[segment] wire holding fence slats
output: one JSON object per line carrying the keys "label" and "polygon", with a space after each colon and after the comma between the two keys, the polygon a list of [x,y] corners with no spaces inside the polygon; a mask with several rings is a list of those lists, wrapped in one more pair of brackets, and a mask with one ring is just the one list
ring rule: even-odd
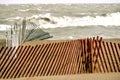
{"label": "wire holding fence slats", "polygon": [[27,77],[42,76],[62,75],[77,74],[87,73],[106,72],[120,72],[120,43],[115,43],[102,41],[102,37],[97,37],[74,40],[71,40],[63,42],[59,42],[55,43],[44,44],[33,46],[27,45],[29,46],[10,47],[1,47],[0,52],[0,78],[6,79],[11,78]]}

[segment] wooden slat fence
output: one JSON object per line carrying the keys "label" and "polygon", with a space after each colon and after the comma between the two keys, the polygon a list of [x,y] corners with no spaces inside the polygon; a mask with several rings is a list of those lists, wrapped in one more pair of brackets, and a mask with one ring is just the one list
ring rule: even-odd
{"label": "wooden slat fence", "polygon": [[96,37],[98,38],[92,38],[73,40],[64,42],[52,43],[39,45],[33,46],[28,46],[10,47],[2,47],[0,50],[0,78],[6,79],[9,78],[29,77],[40,76],[62,75],[77,74],[85,73],[104,72],[120,72],[120,44],[115,43],[107,42],[102,41],[102,38]]}
{"label": "wooden slat fence", "polygon": [[92,50],[92,58],[93,56],[92,61],[92,65],[93,67],[92,68],[93,72],[120,72],[120,45],[119,47],[120,43],[116,44],[118,43],[107,42],[101,41],[103,40],[99,39],[99,37],[97,37],[96,41],[94,37],[92,43],[93,44],[92,47],[93,47]]}

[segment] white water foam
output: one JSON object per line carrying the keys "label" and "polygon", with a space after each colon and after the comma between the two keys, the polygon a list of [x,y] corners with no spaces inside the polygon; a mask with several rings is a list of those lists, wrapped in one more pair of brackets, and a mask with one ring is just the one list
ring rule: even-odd
{"label": "white water foam", "polygon": [[[58,17],[52,16],[51,13],[36,15],[30,16],[32,17],[27,17],[26,19],[30,20],[34,20],[34,22],[38,24],[41,28],[54,28],[61,27],[76,26],[82,26],[80,27],[89,26],[96,26],[98,25],[107,26],[105,27],[110,26],[120,26],[120,12],[118,12],[116,13],[106,14],[106,16],[98,16],[92,17],[92,16],[76,17],[72,17],[68,16]],[[23,18],[18,16],[14,18],[8,18],[7,20],[11,21],[14,20],[22,20]]]}
{"label": "white water foam", "polygon": [[17,11],[24,12],[31,10],[29,9],[24,9],[22,10],[23,9]]}
{"label": "white water foam", "polygon": [[19,16],[15,17],[8,18],[5,20],[11,21],[22,20],[23,18]]}
{"label": "white water foam", "polygon": [[60,27],[75,26],[94,26],[98,25],[107,26],[120,26],[120,13],[119,12],[115,13],[108,14],[105,16],[97,16],[93,17],[89,16],[79,17],[68,17],[70,16],[57,17],[51,16],[50,12],[49,14],[41,15],[35,15],[31,17],[28,17],[32,19],[33,17],[34,19],[43,18],[47,18],[56,23],[54,24],[48,23],[44,24],[46,23],[42,23],[41,19],[39,19],[39,22],[38,23],[44,28],[53,28]]}
{"label": "white water foam", "polygon": [[12,26],[8,25],[0,25],[0,31],[4,31]]}

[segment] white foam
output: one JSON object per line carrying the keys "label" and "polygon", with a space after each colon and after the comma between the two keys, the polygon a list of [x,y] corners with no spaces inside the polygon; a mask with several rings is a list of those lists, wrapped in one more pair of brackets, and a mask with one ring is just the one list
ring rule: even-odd
{"label": "white foam", "polygon": [[45,17],[50,18],[54,17],[52,15],[51,17],[51,13],[46,13],[46,14],[34,15],[30,17],[26,18],[28,19],[32,19],[35,18],[36,19]]}
{"label": "white foam", "polygon": [[0,25],[0,31],[4,31],[12,26],[8,25]]}
{"label": "white foam", "polygon": [[41,7],[40,7],[36,9],[39,11],[41,11]]}
{"label": "white foam", "polygon": [[47,24],[43,23],[41,22],[43,21],[39,20],[39,24],[44,28],[53,28],[60,27],[75,26],[94,26],[98,25],[107,26],[105,27],[110,26],[120,26],[120,13],[118,12],[116,13],[107,14],[106,16],[99,16],[91,17],[93,16],[78,17],[68,17],[70,16],[56,17],[50,15],[52,14],[40,15],[35,15],[31,17],[31,18],[35,17],[33,18],[46,17],[50,19],[50,20],[56,22],[56,24],[46,23]]}
{"label": "white foam", "polygon": [[5,20],[11,21],[22,20],[23,18],[19,16],[17,16],[15,17],[8,18]]}
{"label": "white foam", "polygon": [[17,11],[24,12],[29,11],[31,9],[25,9],[21,10],[19,10]]}
{"label": "white foam", "polygon": [[[80,27],[89,26],[95,26],[100,25],[108,27],[109,26],[120,26],[120,12],[116,12],[118,13],[114,13],[106,14],[106,16],[98,16],[92,17],[92,16],[76,17],[72,17],[68,16],[58,17],[52,16],[51,13],[43,14],[35,15],[25,18],[27,19],[33,20],[31,19],[33,19],[36,24],[37,22],[37,24],[41,26],[39,27],[46,28],[54,28],[61,27],[76,26],[82,26]],[[8,18],[7,20],[11,21],[18,20],[22,20],[23,18],[18,16],[16,17]],[[45,20],[44,18],[48,18],[50,21]]]}

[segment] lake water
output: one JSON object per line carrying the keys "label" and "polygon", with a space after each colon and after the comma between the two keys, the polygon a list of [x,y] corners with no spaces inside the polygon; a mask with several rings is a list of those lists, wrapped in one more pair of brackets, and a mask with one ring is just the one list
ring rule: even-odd
{"label": "lake water", "polygon": [[1,3],[0,8],[0,38],[5,38],[5,30],[8,28],[12,25],[14,25],[14,22],[17,21],[19,21],[18,22],[24,18],[25,18],[28,20],[34,20],[34,21],[38,26],[38,27],[43,29],[43,30],[48,32],[54,37],[50,39],[76,39],[88,37],[99,36],[105,38],[120,38],[120,4],[36,4],[38,5],[33,4],[9,5],[2,5]]}

